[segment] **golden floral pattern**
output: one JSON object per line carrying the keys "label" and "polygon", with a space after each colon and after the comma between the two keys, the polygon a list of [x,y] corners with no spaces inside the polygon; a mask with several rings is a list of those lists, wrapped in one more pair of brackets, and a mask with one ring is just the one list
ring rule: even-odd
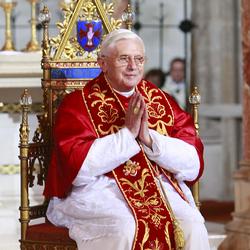
{"label": "golden floral pattern", "polygon": [[164,116],[166,112],[165,111],[165,107],[159,103],[147,103],[147,107],[148,113],[150,117],[154,117],[158,119],[163,117]]}
{"label": "golden floral pattern", "polygon": [[102,122],[109,123],[113,123],[118,117],[118,110],[114,109],[111,104],[103,104],[99,107],[99,111],[98,114],[101,118]]}
{"label": "golden floral pattern", "polygon": [[135,207],[140,213],[142,218],[145,219],[149,219],[154,224],[156,228],[161,228],[162,224],[161,220],[167,218],[160,213],[164,211],[162,207],[162,201],[160,197],[158,196],[156,192],[152,195],[147,195],[145,194],[149,191],[147,187],[150,185],[146,180],[147,177],[151,176],[148,169],[143,169],[142,171],[141,178],[132,183],[132,182],[125,178],[120,179],[123,186],[128,184],[129,188],[126,191],[126,192],[134,194],[130,197],[130,201],[133,207]]}
{"label": "golden floral pattern", "polygon": [[[167,128],[173,126],[173,119],[172,115],[169,114],[167,115],[165,106],[160,103],[161,102],[163,98],[160,91],[157,89],[150,89],[150,87],[146,85],[146,81],[143,81],[142,86],[142,90],[145,96],[144,97],[145,99],[148,112],[149,118],[151,118],[149,122],[149,127],[154,129],[161,134],[166,135],[168,135]],[[168,123],[163,120],[167,120],[168,118]]]}
{"label": "golden floral pattern", "polygon": [[94,83],[91,89],[92,93],[87,97],[92,100],[93,100],[91,103],[91,107],[96,107],[96,105],[98,110],[97,114],[99,118],[100,117],[102,123],[98,125],[97,129],[102,135],[106,135],[112,133],[116,133],[121,127],[114,124],[117,120],[119,118],[119,114],[118,109],[114,108],[115,98],[109,97],[107,97],[107,90],[101,90],[101,89],[98,83]]}
{"label": "golden floral pattern", "polygon": [[137,171],[141,168],[138,162],[134,162],[136,161],[132,162],[131,160],[129,160],[125,163],[127,164],[123,167],[123,171],[126,177],[128,175],[135,176],[137,175]]}
{"label": "golden floral pattern", "polygon": [[107,97],[106,94],[107,94],[107,90],[101,90],[100,86],[97,83],[92,86],[92,93],[87,97],[90,99],[97,98],[97,100],[96,100],[91,103],[91,107],[93,107],[97,105],[99,103],[101,103],[101,105],[108,104],[108,102],[114,103],[115,101],[115,99],[111,97]]}
{"label": "golden floral pattern", "polygon": [[[141,175],[141,179],[138,180],[133,183],[127,179],[125,178],[121,178],[120,180],[122,183],[122,185],[126,185],[130,186],[130,189],[127,189],[133,191],[133,192],[136,191],[134,194],[134,196],[140,195],[138,196],[143,197],[144,197],[146,192],[149,190],[145,188],[149,185],[149,184],[145,182],[147,176],[150,176],[149,170],[147,169],[143,169]],[[134,190],[131,190],[132,189]]]}

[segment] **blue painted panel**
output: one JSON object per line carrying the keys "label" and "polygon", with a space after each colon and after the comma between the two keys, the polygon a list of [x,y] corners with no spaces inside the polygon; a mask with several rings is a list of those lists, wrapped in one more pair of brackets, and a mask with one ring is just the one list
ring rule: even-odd
{"label": "blue painted panel", "polygon": [[99,68],[62,68],[60,69],[55,68],[51,69],[51,79],[92,79],[96,77],[101,73],[101,69]]}

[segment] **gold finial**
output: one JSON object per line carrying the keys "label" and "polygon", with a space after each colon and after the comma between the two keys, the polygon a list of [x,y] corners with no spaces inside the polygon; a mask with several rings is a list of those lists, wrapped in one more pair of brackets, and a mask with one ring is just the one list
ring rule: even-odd
{"label": "gold finial", "polygon": [[21,96],[20,100],[20,104],[22,108],[22,121],[20,127],[20,145],[26,145],[28,144],[29,136],[28,116],[29,109],[32,103],[32,100],[30,94],[29,94],[27,89],[26,88]]}
{"label": "gold finial", "polygon": [[43,28],[43,38],[42,45],[43,51],[42,49],[43,55],[43,59],[48,59],[49,57],[49,36],[48,27],[51,17],[48,7],[45,5],[43,9],[40,13],[39,16],[39,20],[42,24]]}
{"label": "gold finial", "polygon": [[51,17],[48,7],[45,5],[43,9],[40,11],[39,20],[42,24],[47,23],[47,25],[50,21]]}
{"label": "gold finial", "polygon": [[29,94],[27,89],[24,89],[24,91],[22,95],[21,94],[20,102],[21,106],[30,106],[32,103],[32,99],[30,94]]}
{"label": "gold finial", "polygon": [[199,131],[198,116],[198,107],[201,101],[201,97],[198,91],[198,87],[196,86],[194,86],[193,90],[190,96],[189,97],[189,101],[192,106],[192,112],[195,126],[196,130],[196,134],[199,135]]}
{"label": "gold finial", "polygon": [[127,29],[131,30],[132,28],[132,26],[134,18],[134,13],[131,6],[131,1],[128,1],[128,3],[126,11],[123,13],[122,18],[123,22],[126,24],[127,28]]}
{"label": "gold finial", "polygon": [[195,105],[199,105],[201,100],[201,97],[198,91],[198,87],[196,86],[194,86],[194,88],[189,98],[189,100],[190,104]]}

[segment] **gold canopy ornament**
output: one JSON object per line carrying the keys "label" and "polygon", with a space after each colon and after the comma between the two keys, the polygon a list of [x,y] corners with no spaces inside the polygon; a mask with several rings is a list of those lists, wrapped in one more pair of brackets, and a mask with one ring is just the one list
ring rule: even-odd
{"label": "gold canopy ornament", "polygon": [[102,0],[72,0],[70,5],[63,7],[64,17],[64,22],[58,22],[57,25],[60,31],[58,36],[50,40],[51,47],[52,47],[51,51],[53,60],[83,60],[96,61],[97,57],[97,53],[99,49],[99,46],[94,50],[90,52],[84,50],[78,42],[76,36],[76,25],[77,21],[102,21],[103,33],[104,31],[103,38],[108,32],[109,34],[112,30],[119,29],[122,23],[122,19],[114,19],[112,15],[114,11],[114,4],[112,3],[107,4],[100,1]]}
{"label": "gold canopy ornament", "polygon": [[0,1],[0,7],[2,7],[5,13],[5,33],[6,37],[5,39],[5,43],[1,51],[15,51],[15,48],[13,43],[13,39],[11,27],[11,14],[13,10],[17,4],[17,2],[12,2],[4,1],[6,2]]}

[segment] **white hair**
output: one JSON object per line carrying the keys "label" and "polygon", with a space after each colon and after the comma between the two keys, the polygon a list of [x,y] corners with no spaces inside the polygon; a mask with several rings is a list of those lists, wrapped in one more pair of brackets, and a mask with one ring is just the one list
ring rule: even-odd
{"label": "white hair", "polygon": [[101,56],[105,55],[105,51],[107,51],[107,49],[113,46],[119,41],[121,40],[134,39],[138,40],[142,45],[144,53],[145,53],[145,46],[143,40],[135,33],[130,30],[126,29],[118,29],[111,32],[106,36],[101,45],[99,56]]}

